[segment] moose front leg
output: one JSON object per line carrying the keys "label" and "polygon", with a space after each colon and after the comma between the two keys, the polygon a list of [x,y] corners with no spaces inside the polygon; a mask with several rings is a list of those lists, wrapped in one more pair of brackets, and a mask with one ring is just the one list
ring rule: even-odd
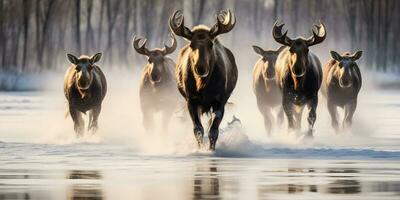
{"label": "moose front leg", "polygon": [[101,105],[98,105],[96,106],[92,109],[90,113],[90,118],[89,116],[90,120],[89,123],[88,130],[91,130],[92,134],[95,134],[97,132],[98,128],[98,118],[101,111]]}
{"label": "moose front leg", "polygon": [[150,132],[151,133],[154,129],[155,124],[154,126],[153,114],[152,110],[148,109],[142,109],[142,121],[143,127],[144,127],[146,132]]}
{"label": "moose front leg", "polygon": [[280,127],[283,123],[284,121],[284,111],[282,106],[279,106],[278,110],[277,119],[277,123]]}
{"label": "moose front leg", "polygon": [[199,109],[198,105],[194,102],[193,101],[189,101],[188,100],[187,105],[191,119],[193,123],[193,129],[194,135],[198,143],[198,147],[200,148],[203,142],[204,129],[201,123]]}
{"label": "moose front leg", "polygon": [[357,106],[357,100],[355,99],[356,100],[352,100],[349,104],[345,106],[345,115],[344,120],[342,125],[343,127],[343,129],[347,129],[351,127],[352,123],[353,116]]}
{"label": "moose front leg", "polygon": [[209,149],[214,151],[215,150],[215,146],[218,138],[219,132],[219,126],[223,118],[224,112],[224,106],[222,105],[218,105],[220,106],[213,107],[212,120],[211,127],[210,125],[209,132],[209,136],[208,134],[210,144]]}
{"label": "moose front leg", "polygon": [[69,110],[70,114],[72,119],[74,123],[74,130],[76,134],[77,137],[79,137],[83,136],[84,130],[84,122],[81,113],[75,109],[71,106],[70,105]]}
{"label": "moose front leg", "polygon": [[296,106],[298,105],[294,106],[294,109],[295,127],[296,130],[300,130],[301,129],[302,119],[302,117],[304,108],[303,104],[302,106]]}
{"label": "moose front leg", "polygon": [[332,101],[328,100],[327,105],[329,113],[331,117],[331,122],[332,126],[335,130],[337,132],[339,131],[339,127],[337,117],[337,107]]}
{"label": "moose front leg", "polygon": [[162,130],[166,132],[168,132],[169,126],[171,119],[172,116],[174,112],[173,109],[169,108],[168,108],[164,110],[162,114]]}
{"label": "moose front leg", "polygon": [[287,117],[288,121],[288,126],[289,130],[293,130],[294,129],[294,125],[293,108],[293,104],[290,100],[289,94],[284,94],[283,97],[282,102],[282,106],[285,113]]}
{"label": "moose front leg", "polygon": [[310,101],[308,104],[309,111],[308,120],[309,127],[308,132],[308,136],[311,137],[313,136],[313,129],[316,119],[316,111],[318,104],[318,95],[316,94]]}
{"label": "moose front leg", "polygon": [[271,108],[269,106],[265,105],[263,100],[259,99],[257,99],[257,104],[258,108],[260,111],[264,119],[264,123],[265,129],[268,135],[272,134],[271,133],[271,129],[273,116],[272,117]]}

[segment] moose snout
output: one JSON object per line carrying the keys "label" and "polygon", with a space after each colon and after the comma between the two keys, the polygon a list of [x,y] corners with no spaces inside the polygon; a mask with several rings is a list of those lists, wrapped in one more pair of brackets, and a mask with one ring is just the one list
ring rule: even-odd
{"label": "moose snout", "polygon": [[343,76],[339,81],[339,83],[342,88],[346,88],[351,86],[352,84],[351,78],[346,76]]}
{"label": "moose snout", "polygon": [[341,74],[339,81],[339,83],[342,88],[346,88],[351,86],[352,84],[352,75],[350,70],[346,69],[342,69]]}
{"label": "moose snout", "polygon": [[82,73],[82,72],[78,74],[77,79],[77,84],[80,89],[85,89],[89,88],[89,87],[91,83],[91,79],[90,74],[84,73]]}
{"label": "moose snout", "polygon": [[161,81],[161,76],[157,74],[151,74],[151,79],[153,83],[157,83]]}
{"label": "moose snout", "polygon": [[209,71],[205,65],[197,65],[195,68],[195,72],[198,76],[203,77],[209,76],[208,75]]}

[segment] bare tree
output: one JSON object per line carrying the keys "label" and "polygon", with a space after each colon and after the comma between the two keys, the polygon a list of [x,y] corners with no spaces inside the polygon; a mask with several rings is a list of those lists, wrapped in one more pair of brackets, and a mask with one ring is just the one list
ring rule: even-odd
{"label": "bare tree", "polygon": [[23,3],[23,33],[24,37],[23,44],[23,51],[22,62],[22,66],[23,70],[27,68],[26,64],[27,56],[27,51],[29,40],[28,41],[29,26],[29,22],[31,5],[31,1],[27,0],[24,0]]}

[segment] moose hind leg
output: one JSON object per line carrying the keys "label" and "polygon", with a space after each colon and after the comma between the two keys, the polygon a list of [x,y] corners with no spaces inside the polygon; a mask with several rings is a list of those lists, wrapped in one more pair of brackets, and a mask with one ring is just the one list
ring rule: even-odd
{"label": "moose hind leg", "polygon": [[316,95],[312,98],[308,105],[309,110],[308,119],[309,128],[308,129],[308,136],[312,137],[313,135],[313,130],[316,119],[316,111],[318,104],[318,96]]}
{"label": "moose hind leg", "polygon": [[90,112],[89,119],[89,123],[88,130],[91,130],[93,135],[95,133],[98,129],[98,118],[101,111],[101,105],[97,105],[99,106],[95,106]]}
{"label": "moose hind leg", "polygon": [[84,130],[84,122],[82,116],[80,112],[70,107],[69,109],[71,117],[74,123],[74,130],[75,132],[77,137],[79,137],[83,136]]}
{"label": "moose hind leg", "polygon": [[193,123],[193,129],[194,135],[198,143],[198,147],[201,148],[199,147],[203,144],[203,140],[204,130],[200,119],[198,105],[193,102],[189,101],[188,100],[187,105],[191,119]]}
{"label": "moose hind leg", "polygon": [[219,126],[223,118],[224,112],[224,106],[219,106],[215,108],[213,108],[212,118],[212,122],[209,131],[209,136],[208,134],[209,140],[209,149],[211,150],[215,150],[215,148],[219,133]]}

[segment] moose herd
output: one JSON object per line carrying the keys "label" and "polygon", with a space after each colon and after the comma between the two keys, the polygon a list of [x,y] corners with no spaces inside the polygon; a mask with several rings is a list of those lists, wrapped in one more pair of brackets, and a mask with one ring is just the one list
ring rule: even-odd
{"label": "moose herd", "polygon": [[[178,10],[169,17],[169,26],[172,32],[171,37],[172,42],[169,47],[165,42],[163,48],[157,48],[150,50],[146,47],[146,38],[133,37],[133,47],[137,53],[146,56],[147,60],[141,75],[139,93],[144,126],[146,130],[151,130],[153,126],[153,115],[158,112],[162,113],[163,122],[162,127],[167,128],[172,114],[178,106],[179,93],[185,100],[187,110],[193,124],[193,132],[199,147],[203,144],[204,129],[201,120],[201,116],[206,113],[210,115],[208,131],[209,148],[214,151],[219,133],[219,127],[225,113],[225,106],[237,83],[238,71],[233,53],[218,40],[219,35],[230,32],[235,26],[236,18],[230,10],[223,10],[217,15],[215,24],[211,27],[200,25],[195,26],[191,29],[185,26],[182,11]],[[350,127],[357,103],[357,97],[362,83],[360,71],[356,62],[362,55],[361,51],[351,54],[347,52],[341,55],[334,51],[330,52],[332,59],[322,68],[321,63],[317,56],[309,50],[310,46],[321,44],[326,38],[326,28],[324,24],[315,25],[309,38],[300,37],[293,39],[287,35],[288,31],[282,32],[284,24],[275,23],[272,30],[273,39],[282,46],[275,50],[265,50],[257,46],[253,46],[254,51],[262,57],[254,65],[253,74],[253,88],[256,98],[258,108],[264,119],[264,123],[267,133],[271,133],[272,126],[282,124],[286,116],[289,129],[297,130],[301,129],[301,120],[304,107],[308,108],[308,130],[306,136],[312,137],[318,102],[318,93],[321,87],[322,94],[326,96],[328,110],[330,114],[333,128],[337,131]],[[102,71],[95,63],[101,59],[101,52],[91,57],[83,55],[78,58],[68,53],[67,58],[72,64],[67,71],[64,80],[64,92],[68,102],[68,111],[73,119],[75,133],[80,137],[84,131],[84,123],[80,113],[89,112],[89,124],[88,129],[94,133],[97,129],[98,118],[107,89],[106,79]],[[174,35],[182,37],[189,42],[180,50],[176,63],[167,56],[177,49],[177,42]],[[337,115],[338,106],[344,110],[344,119],[340,129]]]}

